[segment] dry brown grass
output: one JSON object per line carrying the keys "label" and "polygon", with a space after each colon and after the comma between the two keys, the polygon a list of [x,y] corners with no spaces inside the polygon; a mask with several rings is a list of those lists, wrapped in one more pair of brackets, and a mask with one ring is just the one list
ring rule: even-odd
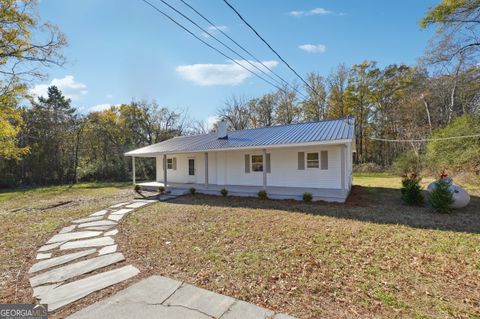
{"label": "dry brown grass", "polygon": [[474,197],[469,208],[451,215],[438,215],[425,208],[405,207],[399,200],[398,190],[379,187],[357,187],[347,204],[303,203],[288,201],[264,201],[253,198],[227,198],[197,195],[178,198],[170,202],[156,204],[130,215],[121,227],[120,245],[128,261],[141,268],[142,275],[159,274],[179,279],[221,293],[302,318],[400,317],[411,318],[446,317],[463,318],[480,316],[480,198]]}
{"label": "dry brown grass", "polygon": [[[53,314],[51,318],[62,318],[84,306],[103,298],[150,274],[160,274],[187,281],[196,285],[303,318],[336,317],[439,317],[480,317],[480,199],[477,192],[468,208],[450,215],[433,214],[426,208],[405,207],[399,200],[398,179],[383,175],[361,175],[356,180],[357,186],[347,204],[305,203],[196,195],[180,198],[168,203],[159,203],[137,211],[126,218],[121,227],[118,241],[128,263],[139,267],[143,273],[133,279],[91,295]],[[74,188],[58,187],[0,194],[0,302],[34,302],[25,272],[34,261],[35,251],[53,234],[72,220],[113,204],[134,198],[130,187],[84,185]]]}
{"label": "dry brown grass", "polygon": [[70,221],[81,216],[85,216],[110,205],[133,197],[133,191],[121,184],[80,184],[73,187],[59,186],[6,192],[0,193],[0,303],[31,303],[35,301],[32,297],[32,293],[26,272],[35,261],[36,251],[42,245],[55,233],[62,227],[68,225]]}

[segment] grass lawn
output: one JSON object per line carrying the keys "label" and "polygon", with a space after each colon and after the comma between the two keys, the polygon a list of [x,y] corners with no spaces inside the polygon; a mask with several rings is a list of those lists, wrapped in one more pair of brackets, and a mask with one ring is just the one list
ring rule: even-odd
{"label": "grass lawn", "polygon": [[[399,200],[399,178],[381,174],[363,174],[355,176],[355,187],[347,204],[307,203],[196,195],[191,195],[143,208],[130,215],[122,222],[117,241],[128,262],[140,268],[141,274],[135,280],[154,274],[170,276],[199,286],[302,318],[337,317],[384,317],[427,318],[431,317],[480,318],[480,193],[476,192],[467,208],[449,215],[434,214],[427,209],[404,206]],[[72,220],[133,197],[130,184],[81,184],[73,187],[61,186],[0,193],[0,303],[33,302],[26,272],[34,261],[36,249],[58,230]],[[123,288],[120,284],[94,295],[51,317],[60,318],[78,308]],[[475,188],[468,186],[473,195]]]}
{"label": "grass lawn", "polygon": [[448,215],[433,214],[426,208],[413,208],[401,204],[398,190],[400,179],[385,175],[363,174],[355,177],[356,186],[347,204],[301,203],[289,201],[265,201],[249,198],[226,198],[198,195],[181,197],[170,202],[153,205],[129,216],[121,226],[120,237],[121,248],[128,260],[141,269],[143,276],[159,274],[183,280],[201,287],[303,318],[340,317],[436,318],[441,317],[464,318],[480,317],[480,197],[473,197],[470,206],[465,210]]}
{"label": "grass lawn", "polygon": [[121,201],[126,198],[131,199],[133,194],[131,190],[130,184],[120,183],[98,183],[96,184],[79,184],[72,186],[58,186],[35,188],[0,192],[0,303],[29,303],[34,301],[26,273],[29,268],[35,261],[36,249],[47,241],[57,230],[66,225],[72,220],[79,217],[88,215],[95,211]]}

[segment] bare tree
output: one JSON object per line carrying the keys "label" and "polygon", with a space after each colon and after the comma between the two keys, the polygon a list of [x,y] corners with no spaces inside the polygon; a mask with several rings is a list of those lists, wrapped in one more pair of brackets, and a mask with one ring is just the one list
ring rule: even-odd
{"label": "bare tree", "polygon": [[220,118],[221,119],[226,121],[229,129],[234,130],[240,130],[249,128],[250,121],[249,108],[248,101],[243,97],[232,96],[225,101],[225,107],[218,109],[217,113]]}

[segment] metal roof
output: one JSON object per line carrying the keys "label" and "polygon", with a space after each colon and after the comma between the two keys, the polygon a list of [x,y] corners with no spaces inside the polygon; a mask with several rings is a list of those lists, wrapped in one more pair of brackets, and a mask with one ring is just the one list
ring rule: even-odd
{"label": "metal roof", "polygon": [[234,131],[228,131],[228,139],[218,139],[217,133],[213,133],[189,136],[180,136],[155,144],[141,148],[125,153],[126,156],[146,156],[164,153],[179,153],[213,151],[218,150],[256,148],[266,146],[275,146],[292,145],[306,143],[331,143],[337,141],[353,140],[354,134],[354,119],[350,117],[346,118],[314,122],[250,129]]}

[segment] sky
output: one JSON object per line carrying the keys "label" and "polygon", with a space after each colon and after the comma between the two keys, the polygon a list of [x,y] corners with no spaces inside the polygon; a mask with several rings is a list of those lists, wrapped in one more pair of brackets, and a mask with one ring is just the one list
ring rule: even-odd
{"label": "sky", "polygon": [[[41,20],[56,24],[67,37],[68,45],[63,51],[68,61],[64,66],[47,68],[48,77],[32,86],[31,93],[44,96],[48,85],[57,85],[82,113],[102,110],[110,106],[141,99],[156,100],[160,105],[188,113],[194,120],[210,119],[231,95],[254,98],[275,90],[273,86],[264,82],[200,42],[140,0],[40,0],[38,9]],[[280,0],[228,0],[244,17],[301,76],[313,71],[327,77],[341,62],[348,66],[367,60],[377,61],[380,67],[395,63],[415,64],[426,48],[435,30],[422,30],[417,23],[440,0],[410,0],[396,1],[374,0]],[[268,49],[222,0],[184,0],[215,23],[213,24],[245,47],[266,65],[290,83],[300,83],[299,79]],[[248,68],[254,70],[250,65],[221,46],[211,37],[182,18],[158,0],[148,0],[186,26],[202,39],[216,46]],[[178,0],[166,0],[247,58],[248,56],[222,35]]]}

